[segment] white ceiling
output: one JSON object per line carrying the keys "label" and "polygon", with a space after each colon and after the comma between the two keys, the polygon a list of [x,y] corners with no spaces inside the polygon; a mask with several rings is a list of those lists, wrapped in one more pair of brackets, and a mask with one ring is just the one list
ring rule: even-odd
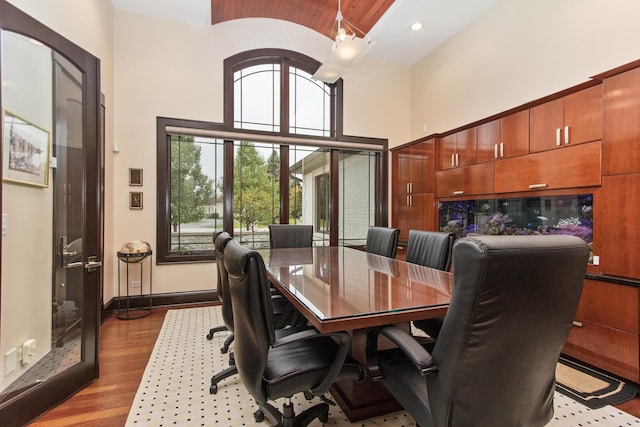
{"label": "white ceiling", "polygon": [[[396,0],[368,34],[376,44],[367,55],[379,59],[398,64],[410,65],[416,62],[470,23],[500,0]],[[110,0],[116,9],[198,25],[210,25],[210,0]],[[423,22],[424,27],[420,32],[411,31],[408,26],[417,21]],[[350,18],[345,16],[346,21]]]}

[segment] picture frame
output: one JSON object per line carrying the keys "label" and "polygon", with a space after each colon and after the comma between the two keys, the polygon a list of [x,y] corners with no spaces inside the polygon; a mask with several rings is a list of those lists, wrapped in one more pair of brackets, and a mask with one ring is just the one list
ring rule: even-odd
{"label": "picture frame", "polygon": [[129,168],[129,186],[142,186],[143,184],[143,169],[137,168]]}
{"label": "picture frame", "polygon": [[129,208],[132,210],[142,210],[143,208],[143,193],[141,192],[129,192]]}
{"label": "picture frame", "polygon": [[45,188],[48,187],[49,175],[50,143],[50,132],[7,110],[3,110],[2,118],[4,127],[3,150],[3,181],[11,182]]}

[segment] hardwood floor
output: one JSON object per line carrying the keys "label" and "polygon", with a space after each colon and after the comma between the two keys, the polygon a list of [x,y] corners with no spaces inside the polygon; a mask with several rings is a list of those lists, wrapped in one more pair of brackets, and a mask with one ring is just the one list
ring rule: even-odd
{"label": "hardwood floor", "polygon": [[[58,406],[32,422],[28,426],[65,427],[79,426],[88,427],[115,427],[124,425],[139,384],[168,309],[177,307],[154,308],[151,315],[145,318],[128,321],[119,320],[114,315],[101,326],[100,378]],[[640,396],[634,400],[617,405],[619,409],[640,418]]]}
{"label": "hardwood floor", "polygon": [[32,422],[28,426],[65,427],[77,426],[114,427],[124,425],[139,384],[168,310],[175,307],[154,308],[151,315],[144,318],[129,321],[117,319],[115,315],[110,317],[101,327],[100,336],[100,377],[91,384],[61,404]]}

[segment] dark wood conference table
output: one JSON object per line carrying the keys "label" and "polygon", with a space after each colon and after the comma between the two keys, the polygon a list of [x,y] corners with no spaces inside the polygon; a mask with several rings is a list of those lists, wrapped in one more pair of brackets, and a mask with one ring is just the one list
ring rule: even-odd
{"label": "dark wood conference table", "polygon": [[[268,249],[259,251],[264,259],[269,279],[282,293],[320,332],[349,331],[352,336],[352,356],[366,366],[365,346],[367,328],[395,324],[409,329],[410,321],[444,315],[450,301],[453,274],[368,253],[347,247],[315,247],[289,249]],[[364,383],[348,382],[335,383],[330,392],[351,422],[402,409],[382,385],[367,379]]]}

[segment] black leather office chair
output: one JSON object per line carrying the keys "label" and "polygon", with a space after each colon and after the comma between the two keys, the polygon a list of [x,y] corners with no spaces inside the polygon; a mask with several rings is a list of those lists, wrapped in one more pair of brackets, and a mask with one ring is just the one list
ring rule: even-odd
{"label": "black leather office chair", "polygon": [[[226,246],[225,263],[229,276],[229,283],[233,309],[234,321],[236,363],[242,383],[259,405],[259,409],[254,415],[259,422],[266,416],[272,422],[285,427],[306,426],[317,417],[322,423],[328,420],[328,406],[326,402],[320,403],[295,416],[290,398],[297,393],[303,392],[307,396],[322,396],[333,382],[345,380],[364,380],[365,369],[348,355],[351,343],[349,334],[342,332],[323,334],[307,330],[276,340],[275,330],[270,312],[272,302],[263,259],[259,254],[233,241]],[[285,401],[282,413],[268,402],[283,397]]]}
{"label": "black leather office chair", "polygon": [[311,247],[313,242],[313,225],[293,224],[269,224],[270,238],[270,248],[298,248]]}
{"label": "black leather office chair", "polygon": [[405,260],[407,262],[445,271],[449,271],[451,267],[452,257],[452,249],[455,238],[455,234],[446,232],[427,231],[415,230],[409,230],[409,234],[407,244],[407,250]]}
{"label": "black leather office chair", "polygon": [[[450,271],[452,260],[452,249],[455,238],[455,234],[446,232],[426,231],[416,230],[409,230],[409,234],[407,243],[406,262],[446,271]],[[444,317],[413,321],[414,325],[425,332],[431,337],[436,339],[441,328]]]}
{"label": "black leather office chair", "polygon": [[394,228],[380,227],[373,226],[368,228],[365,250],[366,252],[388,257],[393,259],[396,255],[398,243],[399,230]]}
{"label": "black leather office chair", "polygon": [[[574,236],[538,236],[489,236],[467,237],[457,241],[453,250],[453,288],[452,299],[439,337],[429,352],[404,331],[392,326],[371,330],[367,339],[367,356],[370,375],[383,383],[420,426],[544,426],[552,418],[556,363],[570,330],[580,297],[588,259],[588,248],[584,241]],[[400,349],[376,350],[379,333],[391,339]]]}
{"label": "black leather office chair", "polygon": [[[225,251],[227,245],[232,239],[231,235],[226,232],[215,232],[215,247],[218,276],[218,288],[217,286],[218,297],[222,304],[221,309],[224,325],[212,328],[207,336],[208,339],[212,339],[213,334],[218,331],[227,330],[231,332],[225,340],[223,345],[220,350],[223,354],[227,352],[231,343],[235,340],[232,304],[229,293],[228,274],[224,262]],[[284,297],[280,296],[272,296],[273,302],[272,306],[273,310],[272,314],[276,327],[280,329],[291,324],[297,320],[294,307],[288,303]],[[219,382],[238,373],[235,364],[235,355],[233,351],[229,355],[229,366],[211,377],[210,394],[216,394]]]}

